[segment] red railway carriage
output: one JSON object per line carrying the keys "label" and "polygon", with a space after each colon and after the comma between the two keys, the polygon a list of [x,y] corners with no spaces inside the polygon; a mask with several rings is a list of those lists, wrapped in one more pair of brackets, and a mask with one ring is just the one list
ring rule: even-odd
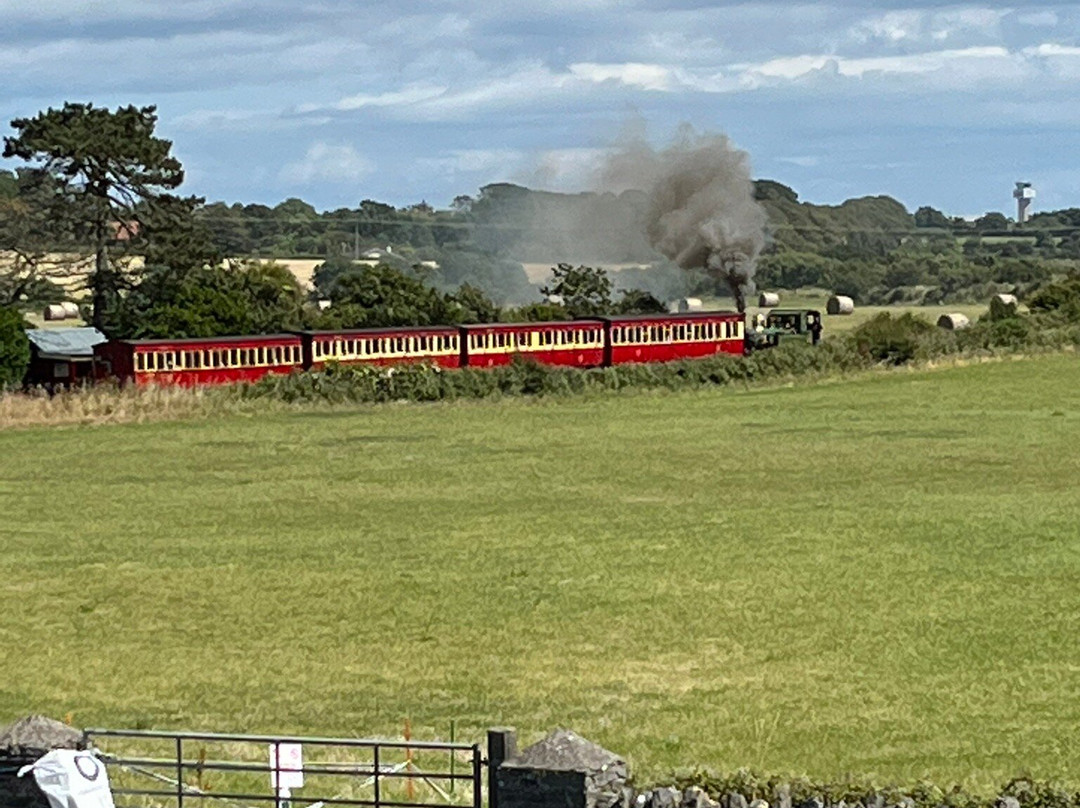
{"label": "red railway carriage", "polygon": [[115,378],[124,383],[193,386],[255,381],[270,373],[285,374],[302,367],[302,341],[298,335],[275,335],[182,339],[169,339],[111,341],[94,347],[95,377],[99,379]]}
{"label": "red railway carriage", "polygon": [[310,332],[301,332],[304,348],[304,366],[308,369],[319,369],[329,362],[384,365],[412,362],[426,362],[449,368],[459,368],[462,363],[461,335],[456,327],[433,326]]}
{"label": "red railway carriage", "polygon": [[532,359],[545,364],[585,367],[600,366],[604,360],[604,324],[598,319],[554,322],[464,325],[460,327],[464,343],[465,364],[471,367],[489,367],[509,364],[515,355]]}
{"label": "red railway carriage", "polygon": [[744,319],[742,313],[718,311],[663,315],[618,316],[601,318],[605,322],[607,351],[603,364],[610,365],[631,362],[653,362],[702,357],[722,353],[740,355],[744,354]]}

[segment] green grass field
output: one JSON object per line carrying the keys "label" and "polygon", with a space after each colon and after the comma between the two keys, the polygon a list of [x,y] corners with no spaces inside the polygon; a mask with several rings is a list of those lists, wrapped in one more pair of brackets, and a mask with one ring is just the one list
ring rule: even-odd
{"label": "green grass field", "polygon": [[1066,355],[931,371],[902,371],[804,387],[326,410],[183,422],[9,431],[0,435],[0,723],[36,710],[86,725],[397,736],[408,716],[418,738],[446,737],[454,719],[460,740],[498,723],[517,725],[526,743],[555,726],[568,726],[628,757],[643,780],[694,764],[835,777],[851,771],[903,782],[926,776],[988,790],[1021,770],[1080,785],[1080,356]]}

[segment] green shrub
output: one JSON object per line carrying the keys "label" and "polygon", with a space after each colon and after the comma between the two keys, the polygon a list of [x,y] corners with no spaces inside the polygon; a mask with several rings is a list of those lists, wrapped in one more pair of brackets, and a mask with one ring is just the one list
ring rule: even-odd
{"label": "green shrub", "polygon": [[0,391],[21,385],[29,365],[30,357],[29,341],[25,332],[25,325],[22,314],[13,308],[0,307]]}
{"label": "green shrub", "polygon": [[[935,339],[938,330],[928,322],[909,313],[898,316],[882,312],[854,329],[851,336],[856,350],[861,354],[875,361],[895,365],[904,364],[916,358],[924,358],[941,350],[941,339]],[[938,351],[933,350],[936,342]]]}
{"label": "green shrub", "polygon": [[1074,273],[1062,280],[1047,285],[1030,297],[1028,301],[1028,306],[1032,313],[1040,314],[1053,314],[1063,319],[1073,321],[1080,321],[1080,274]]}

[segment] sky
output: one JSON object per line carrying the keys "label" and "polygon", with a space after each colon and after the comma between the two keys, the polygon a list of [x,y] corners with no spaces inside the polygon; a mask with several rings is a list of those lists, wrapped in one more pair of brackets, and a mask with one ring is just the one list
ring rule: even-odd
{"label": "sky", "polygon": [[561,191],[591,190],[604,156],[631,132],[662,148],[684,122],[704,133],[724,133],[749,154],[755,176],[790,184],[806,202],[833,203],[852,197],[888,193],[912,209],[925,204],[965,217],[996,209],[1015,215],[1011,192],[1018,179],[1036,184],[1035,211],[1080,205],[1080,5],[1042,2],[955,4],[924,2],[727,3],[698,0],[508,0],[504,2],[285,0],[0,0],[0,120],[5,122],[71,101],[158,106],[158,134],[170,139],[188,174],[182,191],[219,201],[270,204],[297,196],[322,209],[354,207],[365,198],[402,206],[424,201],[441,208],[493,181]]}

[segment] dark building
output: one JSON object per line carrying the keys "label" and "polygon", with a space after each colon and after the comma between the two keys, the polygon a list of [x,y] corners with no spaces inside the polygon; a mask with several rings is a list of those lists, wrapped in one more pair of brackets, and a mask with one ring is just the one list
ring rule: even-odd
{"label": "dark building", "polygon": [[76,386],[93,381],[94,346],[106,342],[105,336],[92,326],[72,328],[32,329],[27,331],[31,349],[31,360],[26,379],[27,386],[41,386],[49,389]]}

